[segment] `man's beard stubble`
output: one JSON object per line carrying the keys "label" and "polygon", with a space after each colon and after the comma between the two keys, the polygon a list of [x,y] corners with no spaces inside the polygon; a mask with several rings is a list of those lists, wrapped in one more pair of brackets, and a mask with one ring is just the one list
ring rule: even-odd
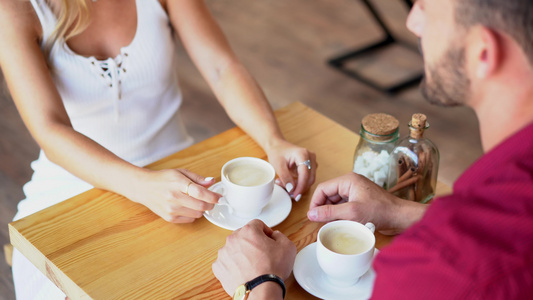
{"label": "man's beard stubble", "polygon": [[429,68],[430,82],[428,79],[427,73],[421,84],[421,91],[425,99],[430,103],[442,106],[455,106],[464,105],[469,95],[470,81],[466,73],[465,66],[465,48],[451,46],[446,52],[438,63],[434,66]]}

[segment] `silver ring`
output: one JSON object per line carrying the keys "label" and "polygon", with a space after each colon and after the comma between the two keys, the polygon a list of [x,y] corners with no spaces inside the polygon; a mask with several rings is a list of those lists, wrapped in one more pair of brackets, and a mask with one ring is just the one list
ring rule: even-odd
{"label": "silver ring", "polygon": [[306,161],[299,163],[295,164],[298,166],[303,165],[307,166],[307,169],[310,170],[311,170],[312,166],[311,168],[311,160],[306,160]]}
{"label": "silver ring", "polygon": [[194,182],[190,181],[187,185],[185,193],[186,195],[190,196],[189,193],[189,189],[190,185]]}

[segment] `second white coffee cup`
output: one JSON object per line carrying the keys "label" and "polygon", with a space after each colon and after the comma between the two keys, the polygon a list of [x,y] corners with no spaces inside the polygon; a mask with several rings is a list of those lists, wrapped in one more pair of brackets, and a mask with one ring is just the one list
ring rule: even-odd
{"label": "second white coffee cup", "polygon": [[231,160],[224,164],[221,170],[221,181],[222,185],[214,191],[223,195],[218,204],[228,206],[231,213],[239,217],[246,218],[253,218],[258,216],[271,199],[274,187],[275,170],[271,164],[261,159],[253,157],[240,157]]}
{"label": "second white coffee cup", "polygon": [[316,253],[318,262],[321,268],[326,274],[331,283],[338,286],[350,286],[356,283],[370,268],[374,254],[375,242],[375,235],[374,237],[375,226],[371,223],[363,224],[352,221],[342,220],[328,223],[319,230],[317,244]]}

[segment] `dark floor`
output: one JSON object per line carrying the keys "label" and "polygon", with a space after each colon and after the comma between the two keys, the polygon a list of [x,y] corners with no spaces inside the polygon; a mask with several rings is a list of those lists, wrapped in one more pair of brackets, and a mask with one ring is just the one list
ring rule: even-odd
{"label": "dark floor", "polygon": [[[438,146],[441,154],[439,178],[450,185],[465,168],[481,154],[480,140],[475,116],[469,109],[463,108],[444,109],[426,104],[415,87],[394,96],[390,96],[376,91],[333,70],[326,63],[327,59],[352,48],[362,46],[381,37],[379,31],[357,0],[281,0],[259,1],[237,0],[207,0],[209,5],[222,26],[235,50],[263,88],[274,108],[279,108],[295,101],[301,101],[352,130],[358,131],[362,117],[368,113],[381,112],[393,114],[402,122],[402,135],[407,133],[406,125],[413,113],[418,112],[427,113],[431,127],[427,134]],[[22,186],[31,177],[30,162],[37,157],[38,148],[24,127],[11,99],[6,93],[0,96],[0,246],[9,242],[7,225],[15,214],[17,201],[23,199]],[[199,141],[225,130],[233,126],[184,52],[180,49],[182,87],[185,95],[183,110],[185,121],[192,135]],[[378,55],[354,62],[353,66],[386,81],[405,74],[404,69],[412,72],[420,68],[420,57],[400,48],[395,48]],[[416,40],[403,28],[407,12],[402,1],[376,0],[378,6],[397,35],[416,45]],[[0,299],[14,299],[14,295],[10,268],[0,258]]]}

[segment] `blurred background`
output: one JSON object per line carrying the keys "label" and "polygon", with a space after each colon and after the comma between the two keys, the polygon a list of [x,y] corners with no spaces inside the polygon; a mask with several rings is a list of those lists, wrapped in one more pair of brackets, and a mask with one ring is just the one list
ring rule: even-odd
{"label": "blurred background", "polygon": [[[440,149],[439,180],[451,185],[462,172],[482,154],[477,121],[473,112],[467,108],[445,108],[433,106],[425,102],[416,85],[394,94],[384,93],[346,75],[327,64],[328,60],[353,49],[364,47],[383,38],[383,32],[360,0],[278,0],[260,1],[238,0],[206,0],[208,5],[226,34],[234,50],[262,87],[275,110],[296,101],[300,101],[355,132],[359,131],[361,120],[366,114],[380,112],[394,115],[400,122],[400,135],[405,136],[408,132],[407,125],[413,113],[425,113],[432,127],[425,133]],[[25,128],[7,91],[3,89],[0,93],[0,246],[9,243],[8,224],[15,214],[17,203],[24,198],[21,186],[31,178],[30,162],[37,158],[39,148]],[[199,142],[234,126],[180,45],[179,52],[181,83],[184,96],[182,114],[191,135]],[[361,72],[384,84],[404,79],[422,71],[422,60],[419,54],[401,46],[393,46],[348,62],[347,67]],[[408,10],[403,0],[372,0],[373,3],[396,38],[416,48],[418,41],[405,27]],[[11,270],[4,260],[0,258],[0,299],[14,299]],[[0,74],[0,81],[3,88],[3,78]]]}

